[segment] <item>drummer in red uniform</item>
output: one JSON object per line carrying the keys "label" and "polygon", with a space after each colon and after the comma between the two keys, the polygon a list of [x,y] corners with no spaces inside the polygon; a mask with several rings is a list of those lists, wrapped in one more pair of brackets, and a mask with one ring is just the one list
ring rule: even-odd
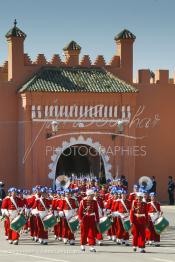
{"label": "drummer in red uniform", "polygon": [[27,199],[27,203],[28,207],[30,210],[30,219],[29,217],[30,223],[30,234],[32,238],[33,241],[38,242],[38,233],[37,220],[37,216],[38,212],[36,208],[34,208],[35,201],[40,197],[40,186],[36,186],[32,188],[32,193]]}
{"label": "drummer in red uniform", "polygon": [[9,195],[3,200],[2,205],[2,215],[7,217],[7,225],[8,239],[10,244],[18,245],[19,237],[20,237],[19,233],[15,231],[10,228],[10,224],[23,210],[23,203],[20,198],[19,198],[16,196],[17,190],[16,188],[10,188],[8,191]]}
{"label": "drummer in red uniform", "polygon": [[132,242],[133,247],[133,251],[136,251],[138,246],[140,248],[140,252],[143,253],[145,253],[145,230],[148,223],[148,219],[147,204],[144,202],[142,200],[143,193],[139,192],[138,191],[136,200],[133,201],[130,213],[130,219],[132,228],[133,240],[133,244]]}
{"label": "drummer in red uniform", "polygon": [[154,244],[156,246],[160,246],[160,235],[156,233],[155,228],[154,230],[154,225],[155,221],[160,217],[158,216],[162,215],[162,212],[160,208],[160,204],[157,200],[156,198],[156,194],[157,193],[153,192],[149,194],[151,195],[150,196],[151,200],[152,201],[148,202],[147,207],[149,220],[148,223],[148,235],[147,240],[148,240],[150,245]]}
{"label": "drummer in red uniform", "polygon": [[130,194],[128,199],[132,202],[131,203],[136,199],[137,192],[139,191],[139,185],[135,184],[133,187],[133,192],[131,193]]}
{"label": "drummer in red uniform", "polygon": [[118,216],[116,222],[116,227],[117,233],[116,231],[117,239],[117,244],[124,244],[127,246],[129,246],[128,239],[129,241],[129,233],[125,231],[122,220],[125,218],[129,217],[129,213],[131,208],[131,203],[127,198],[127,191],[123,190],[122,189],[121,195],[121,199],[117,199],[119,200],[115,202],[114,211],[118,211]]}
{"label": "drummer in red uniform", "polygon": [[94,197],[94,191],[91,189],[90,189],[86,191],[86,193],[87,197],[83,198],[83,199],[80,203],[80,205],[78,213],[80,223],[81,237],[80,236],[81,250],[84,251],[85,251],[85,245],[88,243],[90,247],[90,251],[92,252],[96,252],[94,246],[96,242],[95,240],[96,234],[95,236],[96,230],[96,224],[99,223],[99,213],[98,208],[97,201],[93,199]]}
{"label": "drummer in red uniform", "polygon": [[66,244],[69,242],[70,245],[74,245],[75,239],[75,237],[70,228],[68,222],[72,217],[76,216],[78,207],[75,200],[72,196],[72,191],[70,188],[66,188],[68,189],[65,189],[65,196],[62,200],[60,204],[60,210],[59,214],[61,218],[62,216],[62,235],[64,244]]}
{"label": "drummer in red uniform", "polygon": [[[57,208],[58,202],[60,198],[59,191],[56,192],[55,190],[53,193],[52,206],[52,210],[55,217],[58,217],[58,210]],[[59,223],[57,223],[54,227],[54,233],[55,239],[56,241],[59,237]]]}
{"label": "drummer in red uniform", "polygon": [[32,208],[37,210],[36,216],[37,215],[36,219],[38,230],[37,234],[38,232],[37,238],[39,239],[39,243],[45,245],[49,244],[48,243],[48,231],[44,229],[44,227],[42,221],[49,213],[49,211],[51,207],[51,199],[50,201],[47,197],[47,188],[45,187],[41,187],[40,191],[40,195],[39,197],[35,199],[35,202]]}
{"label": "drummer in red uniform", "polygon": [[80,191],[81,189],[81,194],[85,196],[86,195],[86,191],[88,187],[87,182],[88,181],[87,178],[83,177],[85,178],[83,178],[79,181],[81,181]]}
{"label": "drummer in red uniform", "polygon": [[114,187],[116,186],[112,187],[111,192],[112,197],[111,201],[107,202],[109,203],[109,206],[108,205],[107,203],[107,208],[109,208],[110,204],[111,204],[110,210],[111,209],[112,218],[113,222],[112,221],[112,226],[108,231],[107,233],[109,241],[111,235],[111,239],[115,242],[116,242],[116,230],[117,232],[116,223],[118,214],[119,213],[115,211],[115,207],[117,200],[118,202],[119,196],[118,191],[116,187]]}
{"label": "drummer in red uniform", "polygon": [[[99,216],[100,218],[104,216],[105,215],[105,211],[106,211],[104,206],[104,202],[102,197],[99,192],[99,189],[97,188],[92,188],[94,191],[94,200],[96,200],[98,205]],[[102,244],[103,236],[98,230],[97,228],[96,233],[96,239],[98,240],[98,244],[101,246],[103,243]]]}

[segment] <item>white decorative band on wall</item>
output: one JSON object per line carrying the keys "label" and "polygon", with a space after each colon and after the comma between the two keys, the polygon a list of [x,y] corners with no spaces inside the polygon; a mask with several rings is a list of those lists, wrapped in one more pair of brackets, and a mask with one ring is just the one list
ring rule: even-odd
{"label": "white decorative band on wall", "polygon": [[129,105],[116,106],[99,105],[91,106],[83,105],[77,106],[79,105],[70,105],[72,106],[64,105],[47,105],[43,106],[39,105],[32,105],[31,108],[31,119],[46,118],[84,118],[119,118],[126,119],[124,118],[130,119],[131,117],[131,106]]}

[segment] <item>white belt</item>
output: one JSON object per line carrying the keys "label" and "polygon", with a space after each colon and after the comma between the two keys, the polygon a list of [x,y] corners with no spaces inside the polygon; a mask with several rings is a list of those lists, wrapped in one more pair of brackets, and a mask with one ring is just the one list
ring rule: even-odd
{"label": "white belt", "polygon": [[121,213],[119,211],[118,215],[122,218],[127,217],[130,215],[127,213]]}
{"label": "white belt", "polygon": [[92,213],[90,214],[86,214],[86,216],[94,216],[95,214],[96,213]]}
{"label": "white belt", "polygon": [[153,213],[148,213],[148,215],[153,216],[158,214],[158,212],[151,212]]}
{"label": "white belt", "polygon": [[133,214],[137,217],[145,217],[145,214]]}

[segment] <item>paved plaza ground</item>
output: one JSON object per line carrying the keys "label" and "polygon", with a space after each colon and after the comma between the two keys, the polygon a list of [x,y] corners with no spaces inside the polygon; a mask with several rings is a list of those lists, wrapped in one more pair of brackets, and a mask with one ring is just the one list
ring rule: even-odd
{"label": "paved plaza ground", "polygon": [[0,261],[7,262],[15,261],[22,262],[26,261],[27,262],[42,262],[46,261],[65,262],[88,262],[92,261],[109,262],[135,262],[139,261],[166,262],[175,262],[175,207],[165,206],[164,205],[163,209],[165,216],[170,220],[170,226],[167,231],[163,233],[161,243],[161,247],[146,247],[147,253],[143,254],[139,253],[133,253],[132,247],[117,246],[111,241],[104,240],[104,246],[96,246],[97,253],[90,253],[88,246],[83,254],[80,250],[79,239],[77,235],[76,245],[74,246],[65,245],[61,242],[55,241],[53,236],[51,233],[49,240],[49,246],[42,246],[36,243],[32,242],[29,236],[25,234],[23,234],[20,241],[18,246],[10,245],[8,243],[4,238],[3,226],[1,222],[0,229]]}

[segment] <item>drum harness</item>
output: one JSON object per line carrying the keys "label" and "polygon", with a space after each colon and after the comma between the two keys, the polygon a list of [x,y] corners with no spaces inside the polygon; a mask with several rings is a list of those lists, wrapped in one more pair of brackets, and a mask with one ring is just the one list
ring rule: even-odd
{"label": "drum harness", "polygon": [[38,199],[45,209],[45,211],[49,212],[49,211],[46,206],[42,198],[40,196]]}
{"label": "drum harness", "polygon": [[[126,211],[125,215],[126,213],[128,217],[129,215],[129,211],[123,199],[121,199],[121,202],[124,207]],[[120,216],[122,219],[125,218],[120,215]]]}
{"label": "drum harness", "polygon": [[155,204],[151,201],[152,202],[150,202],[152,206],[152,207],[157,211],[153,213],[149,213],[149,215],[152,214],[157,213],[158,215],[157,219],[153,222],[155,223],[158,218],[160,217],[160,213],[157,208]]}
{"label": "drum harness", "polygon": [[[71,205],[68,198],[66,196],[65,198],[66,202],[70,208],[70,210],[74,210]],[[74,218],[74,216],[73,214],[69,219],[66,218],[68,222],[73,216]]]}
{"label": "drum harness", "polygon": [[[87,214],[90,209],[91,206],[90,205],[85,208],[83,204],[83,213],[84,215],[82,219],[87,215],[89,214]],[[90,214],[93,215],[95,215],[95,213]]]}
{"label": "drum harness", "polygon": [[23,207],[21,211],[19,211],[19,209],[14,198],[12,197],[10,197],[11,202],[12,202],[15,207],[17,212],[18,212],[18,216],[20,213],[21,215],[24,209]]}

